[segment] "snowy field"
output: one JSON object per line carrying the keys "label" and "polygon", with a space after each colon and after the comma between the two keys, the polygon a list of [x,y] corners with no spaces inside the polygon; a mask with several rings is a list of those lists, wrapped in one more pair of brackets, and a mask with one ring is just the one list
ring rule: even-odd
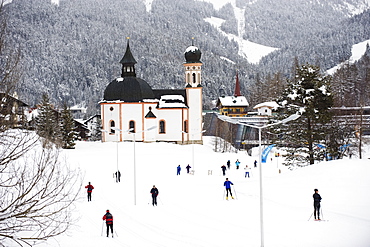
{"label": "snowy field", "polygon": [[[63,151],[71,167],[78,167],[83,174],[85,186],[90,181],[95,188],[92,195],[92,202],[87,202],[85,188],[81,188],[81,198],[76,204],[73,212],[79,219],[66,235],[59,236],[37,246],[90,247],[115,246],[148,247],[189,247],[260,246],[260,220],[259,175],[258,168],[252,168],[252,178],[245,178],[243,168],[247,165],[252,166],[257,156],[248,156],[245,152],[233,153],[216,153],[212,151],[211,137],[204,137],[205,145],[194,145],[194,175],[186,174],[185,166],[192,163],[192,145],[179,145],[167,143],[136,143],[136,205],[134,205],[134,144],[130,142],[119,143],[118,167],[122,174],[121,182],[116,184],[113,174],[117,168],[117,143],[78,142],[75,150],[67,150]],[[281,167],[282,158],[274,158],[263,165],[264,241],[265,246],[278,247],[366,247],[370,246],[370,159],[370,150],[366,150],[363,160],[359,160],[354,158],[321,163],[292,171]],[[322,222],[308,221],[313,211],[313,202],[312,195],[317,187],[322,198]],[[107,239],[102,218],[108,208],[114,217],[115,237]],[[225,200],[223,183],[227,177],[235,184],[233,190],[235,200]],[[154,184],[159,190],[158,207],[151,206],[151,196],[149,192]],[[227,173],[223,178],[220,166],[231,160],[231,168]],[[176,167],[180,164],[182,168],[181,176],[176,176]],[[237,171],[234,163],[238,158],[241,162],[241,168]],[[280,175],[277,167],[281,169]]]}

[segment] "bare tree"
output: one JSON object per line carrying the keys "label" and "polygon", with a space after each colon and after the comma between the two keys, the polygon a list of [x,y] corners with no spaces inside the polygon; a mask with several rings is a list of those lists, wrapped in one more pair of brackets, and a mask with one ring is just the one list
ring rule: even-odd
{"label": "bare tree", "polygon": [[54,148],[44,149],[40,142],[29,145],[35,140],[39,138],[33,133],[29,133],[10,130],[7,135],[2,135],[2,139],[14,139],[9,142],[3,141],[3,143],[8,143],[7,147],[1,147],[2,163],[0,166],[0,196],[1,200],[0,209],[0,246],[9,246],[12,241],[17,242],[21,247],[25,244],[32,246],[35,242],[44,240],[64,233],[73,222],[71,211],[71,206],[78,196],[78,190],[82,185],[82,180],[79,179],[78,172],[74,172],[65,164],[60,161],[58,149]]}
{"label": "bare tree", "polygon": [[14,246],[14,242],[21,246],[33,246],[35,242],[41,241],[58,235],[66,231],[73,222],[71,211],[72,205],[78,195],[78,189],[82,184],[79,178],[79,173],[72,170],[58,157],[59,150],[51,145],[49,149],[42,148],[39,136],[33,132],[17,129],[11,129],[11,122],[7,120],[13,106],[5,101],[6,97],[14,93],[21,74],[19,69],[20,57],[19,49],[15,48],[7,41],[6,18],[3,7],[4,0],[0,0],[0,93],[5,96],[0,98],[0,228],[0,246]]}

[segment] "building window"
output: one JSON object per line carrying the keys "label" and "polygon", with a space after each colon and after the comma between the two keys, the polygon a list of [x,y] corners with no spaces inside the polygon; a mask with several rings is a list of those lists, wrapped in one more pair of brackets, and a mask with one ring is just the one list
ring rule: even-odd
{"label": "building window", "polygon": [[112,107],[110,107],[110,111],[113,111],[115,109]]}
{"label": "building window", "polygon": [[131,133],[135,133],[135,123],[132,119],[129,123],[129,129],[133,129],[129,132]]}
{"label": "building window", "polygon": [[115,127],[115,123],[112,119],[110,122],[110,126],[111,130],[110,128],[110,134],[114,134],[115,132],[116,131],[112,128]]}
{"label": "building window", "polygon": [[196,83],[196,74],[194,72],[192,75],[193,79],[193,83]]}
{"label": "building window", "polygon": [[166,133],[165,126],[165,121],[163,120],[162,119],[159,123],[159,133],[162,134]]}

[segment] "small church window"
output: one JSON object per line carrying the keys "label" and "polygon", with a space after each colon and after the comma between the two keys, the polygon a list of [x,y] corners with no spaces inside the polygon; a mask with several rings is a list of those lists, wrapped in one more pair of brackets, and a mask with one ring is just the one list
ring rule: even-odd
{"label": "small church window", "polygon": [[159,123],[159,133],[163,134],[166,133],[165,130],[165,121],[163,120],[162,119]]}
{"label": "small church window", "polygon": [[193,79],[193,83],[196,83],[196,74],[194,72],[192,75]]}
{"label": "small church window", "polygon": [[110,128],[111,132],[109,133],[114,134],[115,132],[116,131],[112,128],[115,127],[115,123],[113,119],[112,121],[111,119],[110,124],[111,130]]}
{"label": "small church window", "polygon": [[115,109],[112,107],[110,107],[110,111],[113,111]]}
{"label": "small church window", "polygon": [[129,132],[131,133],[135,133],[135,123],[132,119],[129,123],[129,129],[133,129]]}

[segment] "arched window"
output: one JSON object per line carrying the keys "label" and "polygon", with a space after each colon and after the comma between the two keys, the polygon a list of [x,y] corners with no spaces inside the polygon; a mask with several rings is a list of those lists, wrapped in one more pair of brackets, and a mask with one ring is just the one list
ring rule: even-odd
{"label": "arched window", "polygon": [[110,133],[110,134],[114,134],[115,132],[116,131],[112,128],[115,127],[115,123],[114,120],[111,120],[110,123],[110,128],[111,126]]}
{"label": "arched window", "polygon": [[129,123],[129,129],[133,129],[129,132],[134,133],[135,133],[135,121],[131,120]]}
{"label": "arched window", "polygon": [[162,119],[159,123],[159,133],[162,134],[166,133],[165,126],[165,121],[163,120]]}
{"label": "arched window", "polygon": [[193,79],[193,83],[196,83],[196,74],[194,72],[192,75]]}

